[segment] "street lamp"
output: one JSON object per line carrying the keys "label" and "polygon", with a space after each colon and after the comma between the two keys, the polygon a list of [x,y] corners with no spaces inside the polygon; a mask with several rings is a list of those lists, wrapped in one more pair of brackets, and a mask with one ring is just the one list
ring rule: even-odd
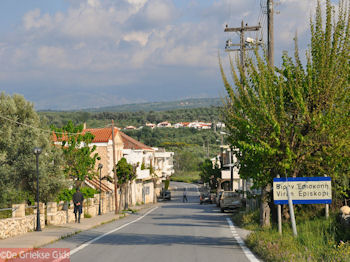
{"label": "street lamp", "polygon": [[36,156],[36,162],[37,180],[37,224],[36,231],[41,231],[40,218],[39,201],[39,155],[41,154],[42,150],[41,148],[37,147],[35,147],[33,151],[33,152]]}
{"label": "street lamp", "polygon": [[99,210],[98,215],[101,215],[101,171],[103,167],[103,164],[99,163],[98,168],[100,171],[99,181],[100,185],[99,196]]}

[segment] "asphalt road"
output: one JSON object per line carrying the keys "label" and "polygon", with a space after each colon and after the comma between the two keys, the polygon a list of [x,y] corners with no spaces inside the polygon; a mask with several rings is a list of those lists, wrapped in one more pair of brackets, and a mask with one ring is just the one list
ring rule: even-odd
{"label": "asphalt road", "polygon": [[[102,262],[107,261],[140,262],[173,262],[189,262],[196,261],[201,262],[212,261],[236,261],[243,262],[250,261],[245,254],[233,235],[232,229],[227,222],[228,214],[223,214],[213,205],[199,205],[199,193],[195,186],[182,183],[172,183],[171,186],[175,188],[172,192],[172,201],[162,202],[153,209],[134,214],[126,218],[112,222],[51,244],[45,247],[62,247],[71,249],[71,261],[97,261]],[[188,203],[182,203],[183,186],[187,188]]]}

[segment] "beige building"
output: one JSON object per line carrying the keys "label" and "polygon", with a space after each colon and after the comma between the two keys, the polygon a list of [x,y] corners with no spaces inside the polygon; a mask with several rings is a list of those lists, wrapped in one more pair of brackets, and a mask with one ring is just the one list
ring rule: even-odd
{"label": "beige building", "polygon": [[[88,132],[95,136],[90,146],[96,146],[96,151],[101,159],[96,161],[95,167],[97,171],[99,165],[100,163],[104,166],[101,171],[101,177],[109,176],[114,179],[113,164],[113,147],[112,132],[112,128],[99,128],[97,129],[83,129],[83,134]],[[123,157],[123,150],[124,146],[120,132],[117,128],[114,128],[115,157],[115,164]],[[99,179],[95,178],[91,180],[86,181],[86,183],[93,187],[98,188],[99,184]],[[109,187],[112,191],[114,188],[114,184],[110,183],[103,179],[103,183]]]}

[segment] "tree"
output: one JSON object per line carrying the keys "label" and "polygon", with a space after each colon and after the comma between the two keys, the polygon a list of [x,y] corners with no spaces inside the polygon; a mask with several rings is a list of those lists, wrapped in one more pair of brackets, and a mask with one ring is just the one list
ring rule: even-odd
{"label": "tree", "polygon": [[[125,206],[127,209],[128,205],[128,199],[127,194],[128,196],[128,191],[129,183],[135,179],[136,179],[136,168],[134,168],[131,164],[127,163],[127,161],[123,156],[118,162],[116,166],[116,168],[118,183],[120,186],[121,193],[124,193]],[[120,203],[122,203],[122,199],[120,197]]]}
{"label": "tree", "polygon": [[200,163],[199,167],[201,172],[200,175],[201,179],[203,183],[209,183],[211,189],[215,189],[217,186],[217,178],[220,178],[221,176],[221,170],[216,162],[213,166],[213,162],[209,159],[205,159],[205,161],[201,163]]}
{"label": "tree", "polygon": [[72,179],[79,184],[87,178],[92,179],[91,178],[96,175],[95,166],[96,160],[100,159],[97,153],[94,153],[96,149],[95,145],[91,147],[89,144],[93,141],[94,137],[90,132],[83,133],[83,125],[79,125],[75,126],[70,120],[66,125],[61,128],[52,127],[54,134],[57,138],[57,141],[61,142],[61,147],[65,160],[64,173],[65,171],[66,176]]}
{"label": "tree", "polygon": [[57,193],[67,185],[62,169],[63,160],[62,155],[58,149],[53,146],[50,140],[50,132],[41,129],[42,125],[38,116],[33,108],[33,104],[27,101],[21,96],[16,94],[12,96],[0,93],[0,125],[1,129],[0,144],[0,206],[7,207],[13,203],[18,203],[22,201],[34,201],[36,194],[36,165],[35,156],[33,152],[34,147],[42,147],[42,153],[39,157],[40,189],[40,200],[46,202],[55,199]]}
{"label": "tree", "polygon": [[296,38],[295,45],[294,59],[284,53],[282,59],[283,63],[280,68],[273,68],[268,65],[266,58],[262,58],[256,49],[254,58],[247,61],[247,76],[239,66],[237,72],[231,63],[233,79],[237,88],[235,92],[226,77],[220,61],[222,76],[228,95],[225,107],[224,121],[228,129],[229,135],[229,140],[234,147],[239,148],[240,152],[237,156],[240,162],[240,174],[243,179],[253,178],[255,187],[262,187],[261,225],[270,226],[270,212],[269,205],[272,179],[278,175],[299,176],[322,176],[326,174],[332,177],[336,197],[344,195],[349,188],[349,164],[350,148],[349,144],[350,130],[350,94],[349,83],[350,17],[343,1],[340,3],[338,16],[334,17],[332,4],[327,0],[326,11],[326,20],[323,24],[320,2],[317,7],[315,19],[311,23],[311,44],[306,56],[305,66],[300,60]]}

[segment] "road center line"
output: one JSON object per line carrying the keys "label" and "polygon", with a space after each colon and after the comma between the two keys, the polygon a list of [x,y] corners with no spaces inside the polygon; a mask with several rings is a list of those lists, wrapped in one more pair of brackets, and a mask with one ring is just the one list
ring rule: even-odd
{"label": "road center line", "polygon": [[[150,210],[140,217],[119,227],[114,229],[95,238],[90,240],[82,245],[70,251],[70,255],[72,255],[83,249],[92,243],[95,242],[100,239],[123,228],[128,226],[129,225],[134,223],[142,219],[149,214],[158,208],[159,207],[156,207]],[[58,262],[58,261],[59,260],[55,261]]]}
{"label": "road center line", "polygon": [[247,247],[244,242],[241,238],[236,232],[236,231],[235,227],[230,218],[226,218],[226,219],[228,223],[232,234],[242,249],[249,261],[254,262],[259,262],[259,261],[255,256]]}

